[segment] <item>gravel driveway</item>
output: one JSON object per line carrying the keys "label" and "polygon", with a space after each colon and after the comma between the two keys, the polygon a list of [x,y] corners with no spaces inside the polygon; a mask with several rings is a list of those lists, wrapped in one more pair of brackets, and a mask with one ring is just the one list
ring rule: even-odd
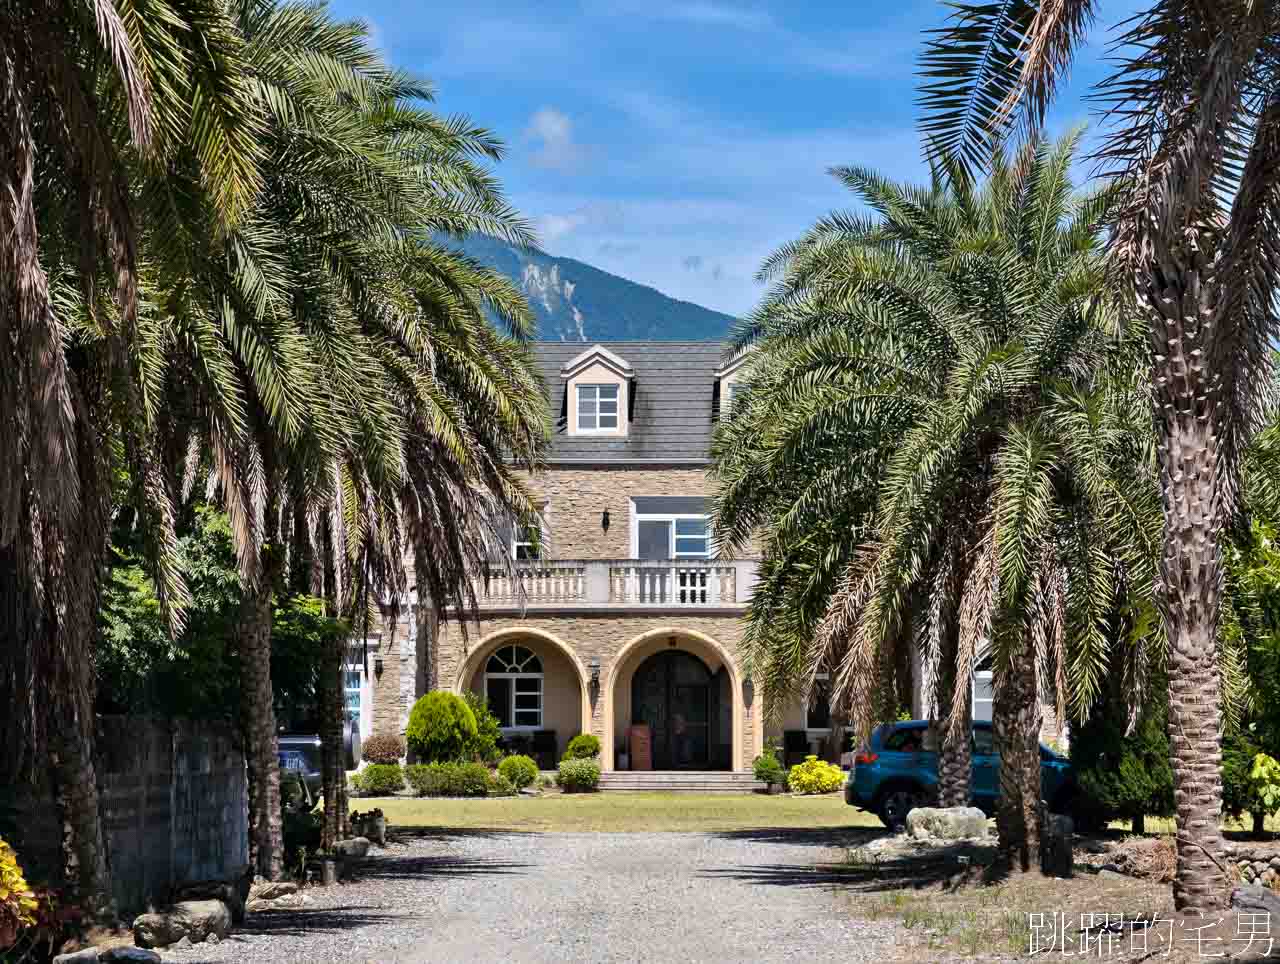
{"label": "gravel driveway", "polygon": [[310,892],[315,902],[300,910],[255,914],[219,946],[202,945],[163,956],[173,962],[307,962],[395,962],[401,964],[465,961],[889,961],[906,941],[896,923],[851,919],[837,908],[830,877],[816,866],[839,857],[831,832],[784,831],[713,834],[665,833],[606,834],[498,833],[459,831],[391,846],[363,865],[355,882]]}

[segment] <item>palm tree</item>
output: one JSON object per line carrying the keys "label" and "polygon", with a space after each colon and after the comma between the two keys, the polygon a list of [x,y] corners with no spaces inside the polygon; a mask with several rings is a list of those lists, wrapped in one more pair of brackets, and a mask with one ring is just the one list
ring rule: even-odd
{"label": "palm tree", "polygon": [[[1155,508],[1150,452],[1133,404],[1143,394],[1123,377],[1137,367],[1132,339],[1110,301],[1096,229],[1108,196],[1073,197],[1069,173],[1080,135],[1055,143],[1033,142],[1011,162],[999,161],[980,191],[956,164],[941,164],[929,189],[898,185],[862,168],[834,172],[875,214],[831,214],[765,266],[780,278],[740,337],[760,344],[743,410],[717,435],[715,455],[724,486],[716,508],[722,540],[734,545],[763,523],[766,547],[763,580],[750,609],[745,655],[766,689],[785,689],[823,665],[835,670],[836,692],[863,734],[875,722],[886,692],[897,693],[912,645],[933,657],[948,743],[968,742],[968,679],[977,658],[989,659],[996,675],[995,728],[1001,759],[1000,852],[1010,870],[1027,869],[1036,859],[1040,794],[1039,740],[1041,692],[1086,708],[1099,688],[1107,617],[1123,598],[1143,604],[1143,573],[1151,570],[1144,529]],[[968,769],[959,753],[945,765],[947,799],[968,797]]]}
{"label": "palm tree", "polygon": [[34,779],[50,757],[66,835],[66,877],[81,901],[96,913],[110,915],[110,880],[97,804],[93,749],[91,638],[110,518],[113,475],[124,462],[143,496],[153,473],[135,448],[113,445],[115,420],[131,421],[142,435],[150,429],[142,374],[132,360],[144,333],[139,318],[137,182],[182,158],[192,180],[187,195],[204,199],[213,223],[224,227],[235,222],[257,187],[255,118],[242,99],[239,42],[219,3],[137,5],[133,0],[102,0],[80,5],[56,1],[8,3],[0,13],[0,432],[7,455],[0,470],[0,633],[10,643],[0,657],[0,698],[5,704],[0,780]]}
{"label": "palm tree", "polygon": [[[190,238],[191,281],[180,298],[166,286],[161,306],[176,327],[197,316],[215,320],[229,336],[222,340],[232,387],[171,367],[171,451],[204,450],[234,529],[245,589],[238,631],[250,797],[250,861],[263,876],[279,877],[283,856],[269,654],[272,604],[292,553],[312,552],[333,581],[323,592],[349,620],[371,593],[403,596],[404,529],[417,524],[434,550],[419,574],[443,605],[464,592],[463,572],[497,536],[498,518],[531,511],[513,465],[531,465],[545,437],[545,405],[524,340],[532,325],[527,306],[510,283],[440,243],[439,237],[481,230],[525,242],[531,238],[478,160],[501,157],[499,142],[461,117],[443,121],[420,105],[431,98],[430,88],[384,65],[359,23],[340,23],[313,5],[263,3],[238,9],[250,95],[263,114],[262,189],[236,229],[211,248],[200,220],[181,216],[166,234]],[[509,327],[505,336],[491,327],[490,315]]]}
{"label": "palm tree", "polygon": [[[1112,220],[1112,271],[1136,302],[1153,350],[1154,405],[1164,520],[1158,591],[1169,646],[1170,736],[1176,788],[1178,840],[1175,904],[1184,912],[1206,914],[1224,909],[1230,887],[1221,834],[1219,633],[1224,582],[1223,531],[1240,498],[1239,463],[1272,389],[1267,348],[1280,334],[1274,294],[1280,267],[1274,232],[1280,188],[1280,67],[1274,53],[1280,38],[1280,7],[1251,0],[1219,0],[1209,3],[1159,1],[1126,23],[1115,70],[1097,91],[1109,108],[1110,130],[1098,157],[1125,188],[1126,200]],[[1102,0],[1012,0],[1001,4],[961,3],[928,45],[922,65],[923,128],[936,151],[959,155],[976,168],[1012,129],[1036,130],[1098,13],[1110,7]]]}

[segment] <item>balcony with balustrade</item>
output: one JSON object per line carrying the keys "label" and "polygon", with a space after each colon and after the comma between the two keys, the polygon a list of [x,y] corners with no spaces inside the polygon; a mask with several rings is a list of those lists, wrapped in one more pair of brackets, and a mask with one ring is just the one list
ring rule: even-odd
{"label": "balcony with balustrade", "polygon": [[679,609],[744,611],[756,581],[758,562],[751,560],[719,560],[697,559],[657,560],[620,559],[616,560],[531,560],[515,562],[512,569],[496,566],[476,581],[476,597],[481,610],[504,610]]}

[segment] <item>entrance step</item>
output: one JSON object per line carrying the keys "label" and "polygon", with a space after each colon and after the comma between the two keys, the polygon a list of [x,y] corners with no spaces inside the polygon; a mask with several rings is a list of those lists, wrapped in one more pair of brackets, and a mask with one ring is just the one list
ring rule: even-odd
{"label": "entrance step", "polygon": [[698,792],[749,792],[765,789],[765,785],[756,780],[752,771],[614,771],[601,773],[600,790],[633,791]]}

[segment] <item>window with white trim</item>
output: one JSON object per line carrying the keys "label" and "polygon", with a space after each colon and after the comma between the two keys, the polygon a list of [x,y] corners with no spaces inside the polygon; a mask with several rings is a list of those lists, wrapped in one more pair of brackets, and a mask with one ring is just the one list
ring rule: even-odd
{"label": "window with white trim", "polygon": [[619,386],[615,384],[586,384],[577,386],[577,396],[578,412],[577,427],[579,431],[607,431],[616,430],[619,426]]}
{"label": "window with white trim", "polygon": [[973,675],[972,690],[972,720],[977,721],[991,721],[993,717],[993,673],[989,671],[975,671]]}
{"label": "window with white trim", "polygon": [[542,535],[541,526],[535,523],[531,525],[524,525],[518,524],[514,527],[512,553],[515,560],[520,561],[537,560],[541,558],[542,544]]}
{"label": "window with white trim", "polygon": [[486,664],[485,681],[485,694],[490,709],[503,729],[541,729],[543,717],[543,668],[540,658],[528,648],[517,645],[502,646],[492,654]]}
{"label": "window with white trim", "polygon": [[695,517],[675,517],[674,522],[674,554],[675,558],[704,557],[709,555],[710,548],[709,537],[709,520],[705,515]]}

